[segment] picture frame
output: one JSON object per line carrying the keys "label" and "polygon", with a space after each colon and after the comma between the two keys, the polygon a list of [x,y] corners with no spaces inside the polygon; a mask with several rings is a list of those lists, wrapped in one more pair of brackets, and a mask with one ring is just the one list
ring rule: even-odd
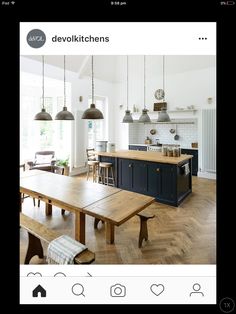
{"label": "picture frame", "polygon": [[154,103],[154,106],[153,111],[161,111],[162,108],[167,109],[167,102],[157,102],[159,103]]}

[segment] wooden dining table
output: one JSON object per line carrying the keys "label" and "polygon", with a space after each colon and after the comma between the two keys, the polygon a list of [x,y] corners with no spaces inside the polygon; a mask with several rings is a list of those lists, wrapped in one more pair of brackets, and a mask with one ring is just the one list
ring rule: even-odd
{"label": "wooden dining table", "polygon": [[114,226],[119,226],[155,201],[153,197],[148,196],[137,193],[126,191],[113,187],[80,179],[39,170],[30,170],[20,174],[20,192],[43,201],[46,203],[46,214],[51,215],[53,205],[75,213],[75,239],[84,244],[85,244],[85,220],[86,214],[105,221],[106,237],[107,243],[114,243]]}

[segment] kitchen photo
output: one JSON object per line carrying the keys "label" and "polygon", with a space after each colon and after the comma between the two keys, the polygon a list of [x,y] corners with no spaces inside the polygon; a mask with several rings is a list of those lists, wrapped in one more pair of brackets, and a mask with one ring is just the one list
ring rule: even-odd
{"label": "kitchen photo", "polygon": [[20,264],[216,264],[216,57],[212,55],[21,55],[20,60],[20,156],[19,164],[20,192]]}

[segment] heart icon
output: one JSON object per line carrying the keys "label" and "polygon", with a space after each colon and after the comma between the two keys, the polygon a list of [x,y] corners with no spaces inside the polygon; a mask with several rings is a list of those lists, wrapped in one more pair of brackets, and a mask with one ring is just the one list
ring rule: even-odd
{"label": "heart icon", "polygon": [[30,276],[34,277],[32,276],[41,277],[42,277],[42,274],[38,272],[35,273],[31,272],[27,274],[27,277],[32,277]]}
{"label": "heart icon", "polygon": [[164,285],[162,284],[157,284],[159,285],[155,284],[152,284],[150,287],[151,292],[157,296],[159,296],[165,289]]}

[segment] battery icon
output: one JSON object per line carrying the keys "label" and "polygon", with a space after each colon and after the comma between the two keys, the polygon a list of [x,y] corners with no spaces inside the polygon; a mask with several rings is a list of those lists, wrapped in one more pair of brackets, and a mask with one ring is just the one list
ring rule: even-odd
{"label": "battery icon", "polygon": [[226,4],[229,5],[235,5],[235,1],[227,1]]}

